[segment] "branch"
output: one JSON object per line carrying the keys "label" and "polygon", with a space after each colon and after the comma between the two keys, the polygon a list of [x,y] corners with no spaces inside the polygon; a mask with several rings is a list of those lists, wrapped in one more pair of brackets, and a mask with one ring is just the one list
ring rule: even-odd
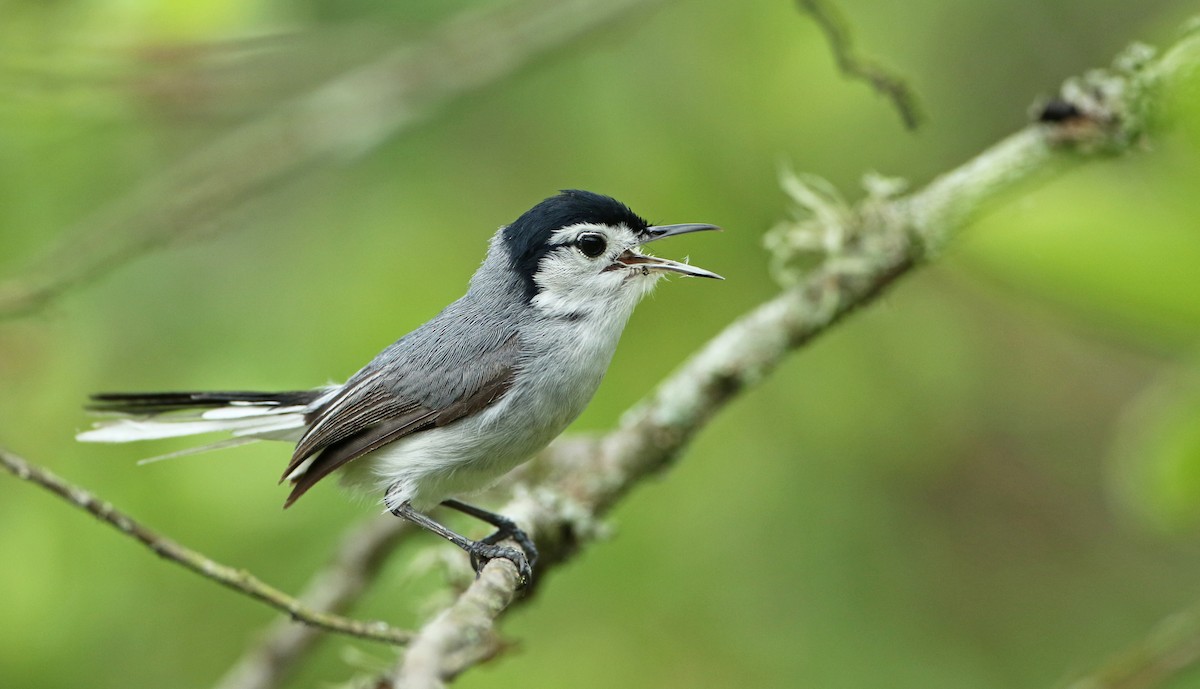
{"label": "branch", "polygon": [[[779,225],[767,239],[776,256],[776,272],[786,286],[780,293],[731,324],[660,385],[650,397],[625,414],[618,428],[600,439],[574,439],[557,443],[521,473],[536,487],[522,490],[502,510],[537,540],[542,555],[537,573],[540,580],[595,535],[597,521],[645,476],[667,469],[693,436],[731,399],[766,378],[791,351],[809,342],[861,306],[870,303],[895,282],[929,258],[974,217],[1029,183],[1084,162],[1133,150],[1145,132],[1147,118],[1163,90],[1178,89],[1200,71],[1200,31],[1184,38],[1160,60],[1152,60],[1144,47],[1136,46],[1117,59],[1114,71],[1097,71],[1066,83],[1060,95],[1079,114],[1066,120],[1030,125],[910,195],[902,196],[896,181],[870,178],[867,198],[852,208],[828,184],[813,178],[787,177],[785,187],[805,217]],[[409,646],[422,652],[407,655],[396,668],[391,683],[404,689],[437,689],[464,669],[463,663],[491,658],[499,649],[493,623],[515,599],[516,572],[508,561],[496,561],[489,567],[508,570],[507,575],[477,579],[451,608],[420,629]],[[1197,660],[1194,653],[1172,667],[1176,669]]]}
{"label": "branch", "polygon": [[162,536],[84,490],[4,449],[0,449],[0,465],[19,479],[36,484],[113,527],[121,533],[142,543],[161,557],[181,565],[201,575],[286,613],[294,620],[325,629],[365,639],[392,644],[404,644],[410,640],[412,633],[394,628],[383,622],[364,622],[312,609],[296,599],[262,582],[248,572],[224,565]]}
{"label": "branch", "polygon": [[825,36],[840,71],[848,77],[865,81],[874,89],[892,102],[907,129],[914,130],[925,120],[917,97],[904,79],[881,65],[858,55],[853,42],[853,38],[845,20],[834,7],[823,0],[797,0],[800,10],[811,15]]}
{"label": "branch", "polygon": [[187,238],[226,230],[265,192],[317,166],[354,158],[421,120],[452,98],[484,87],[521,68],[536,57],[601,27],[633,10],[650,7],[662,0],[530,0],[461,14],[419,44],[400,48],[371,63],[352,69],[258,119],[227,134],[140,184],[124,197],[85,218],[24,273],[0,283],[0,319],[29,315],[64,293],[87,284],[145,253]]}

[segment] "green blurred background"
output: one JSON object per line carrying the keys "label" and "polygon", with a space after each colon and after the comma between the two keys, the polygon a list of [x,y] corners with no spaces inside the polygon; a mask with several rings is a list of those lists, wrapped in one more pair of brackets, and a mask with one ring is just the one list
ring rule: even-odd
{"label": "green blurred background", "polygon": [[[461,679],[460,687],[1053,687],[1100,662],[1200,596],[1200,163],[1200,102],[1183,100],[1170,131],[1133,156],[1090,164],[993,210],[932,265],[804,350],[714,420],[670,474],[637,490],[613,514],[614,535],[554,574],[535,600],[503,623],[520,648]],[[495,228],[561,187],[609,192],[657,222],[718,222],[728,232],[681,241],[668,252],[725,274],[727,282],[672,281],[638,310],[599,395],[574,430],[601,431],[728,321],[773,293],[761,235],[789,211],[776,179],[781,163],[826,177],[854,198],[863,171],[902,176],[919,186],[1026,123],[1028,105],[1069,76],[1106,63],[1132,39],[1168,44],[1195,6],[1182,0],[841,1],[863,50],[903,72],[923,99],[930,120],[914,135],[869,88],[838,76],[821,34],[788,0],[673,2],[594,31],[509,77],[451,102],[418,126],[274,187],[217,232],[204,233],[124,266],[29,317],[0,322],[0,443],[104,496],[157,530],[289,590],[298,590],[343,530],[377,510],[327,485],[284,513],[277,479],[288,449],[263,445],[138,468],[134,460],[179,446],[78,446],[72,433],[90,423],[79,407],[88,392],[111,389],[296,388],[346,377],[373,354],[460,294]],[[73,226],[214,138],[388,48],[419,37],[473,3],[231,0],[27,1],[0,1],[0,277],[17,275]],[[31,486],[0,476],[0,687],[204,687],[216,681],[275,613],[183,571]],[[411,626],[423,617],[437,573],[411,573],[421,541],[400,551],[356,614]],[[332,637],[292,684],[321,687],[380,666],[389,650]],[[1170,686],[1200,686],[1196,672]]]}

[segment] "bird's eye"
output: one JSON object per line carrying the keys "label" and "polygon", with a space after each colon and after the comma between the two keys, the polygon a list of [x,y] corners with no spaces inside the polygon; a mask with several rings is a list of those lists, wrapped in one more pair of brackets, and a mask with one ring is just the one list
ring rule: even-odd
{"label": "bird's eye", "polygon": [[586,256],[592,258],[598,257],[605,252],[607,245],[605,238],[602,235],[594,233],[584,233],[577,238],[575,243],[579,250]]}

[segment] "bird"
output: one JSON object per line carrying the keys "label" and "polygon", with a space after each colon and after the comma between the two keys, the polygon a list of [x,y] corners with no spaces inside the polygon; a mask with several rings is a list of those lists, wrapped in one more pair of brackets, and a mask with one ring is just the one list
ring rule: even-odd
{"label": "bird", "polygon": [[[721,228],[699,223],[652,225],[614,197],[581,190],[564,190],[540,202],[495,232],[465,294],[424,324],[393,342],[343,384],[281,392],[223,391],[97,393],[90,397],[89,410],[105,417],[76,438],[85,442],[119,443],[224,432],[226,439],[173,454],[184,454],[262,440],[294,441],[295,448],[279,482],[291,485],[285,509],[335,470],[347,484],[382,492],[385,509],[455,544],[468,554],[477,575],[488,561],[502,557],[515,564],[523,585],[532,579],[537,546],[511,519],[459,500],[488,487],[549,444],[581,413],[598,388],[635,306],[667,274],[721,280],[722,276],[691,264],[650,255],[642,247],[664,238]],[[496,532],[479,540],[468,539],[428,516],[440,504],[495,526]],[[502,544],[510,538],[518,548]]]}

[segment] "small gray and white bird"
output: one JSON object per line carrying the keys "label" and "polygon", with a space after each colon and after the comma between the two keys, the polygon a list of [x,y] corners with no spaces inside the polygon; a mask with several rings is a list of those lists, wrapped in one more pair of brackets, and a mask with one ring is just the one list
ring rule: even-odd
{"label": "small gray and white bird", "polygon": [[[468,552],[476,569],[495,557],[511,559],[527,582],[537,555],[534,543],[509,519],[458,501],[455,497],[484,489],[544,447],[584,410],[608,368],[620,335],[635,306],[665,273],[721,279],[705,269],[643,253],[642,245],[669,236],[718,228],[708,224],[651,225],[614,198],[572,189],[546,199],[497,232],[465,295],[387,348],[342,385],[279,393],[225,392],[108,393],[93,395],[91,409],[111,416],[77,437],[87,442],[123,442],[225,432],[231,437],[195,450],[211,449],[266,439],[297,443],[281,480],[292,484],[285,508],[336,469],[348,483],[382,490],[387,509],[440,535]],[[441,503],[497,526],[498,531],[479,541],[469,540],[428,517],[426,512]],[[510,537],[524,550],[499,545]]]}

